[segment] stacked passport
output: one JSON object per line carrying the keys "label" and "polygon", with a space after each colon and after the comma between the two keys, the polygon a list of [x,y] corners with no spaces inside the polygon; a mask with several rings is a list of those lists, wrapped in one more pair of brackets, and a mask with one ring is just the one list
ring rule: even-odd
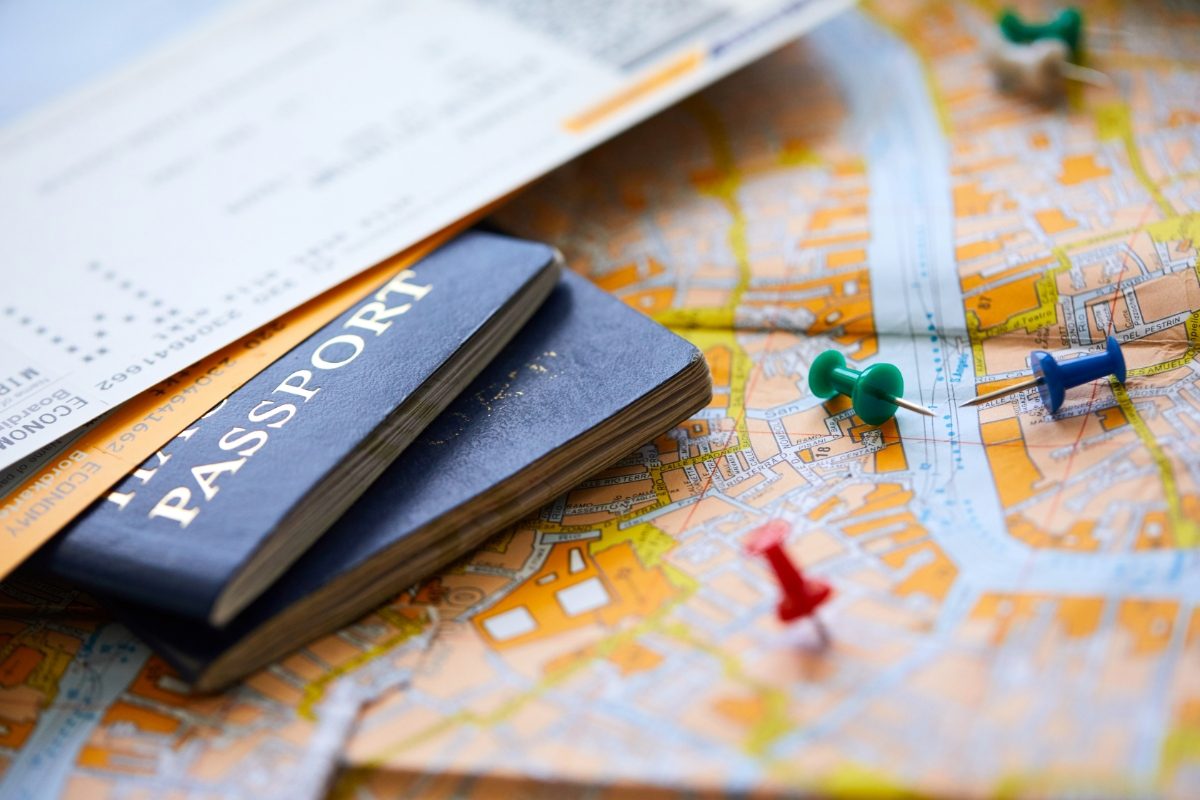
{"label": "stacked passport", "polygon": [[71,581],[98,596],[201,691],[217,689],[356,618],[705,406],[712,386],[704,359],[693,346],[559,266],[560,258],[549,246],[473,231],[392,279],[218,405],[126,478],[38,555],[37,568]]}

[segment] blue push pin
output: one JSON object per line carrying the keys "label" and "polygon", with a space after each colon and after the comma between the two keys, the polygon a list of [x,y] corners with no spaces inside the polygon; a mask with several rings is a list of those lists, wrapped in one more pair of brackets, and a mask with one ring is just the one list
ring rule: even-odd
{"label": "blue push pin", "polygon": [[1031,356],[1032,377],[1018,383],[987,393],[961,404],[961,407],[973,406],[1037,386],[1044,405],[1053,414],[1062,406],[1067,389],[1113,375],[1122,385],[1126,378],[1126,366],[1120,346],[1114,337],[1108,336],[1106,352],[1094,355],[1082,356],[1062,362],[1056,361],[1053,356],[1043,351],[1032,351]]}

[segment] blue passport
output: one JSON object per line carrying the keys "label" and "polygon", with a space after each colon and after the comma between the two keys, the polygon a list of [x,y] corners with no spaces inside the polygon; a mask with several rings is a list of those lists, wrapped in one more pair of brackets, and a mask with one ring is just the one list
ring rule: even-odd
{"label": "blue passport", "polygon": [[161,611],[162,604],[111,604],[121,618],[201,691],[216,689],[363,615],[427,575],[478,546],[485,538],[528,515],[573,486],[694,414],[711,400],[711,379],[702,354],[691,344],[572,273],[567,273],[535,316],[494,361],[296,564],[223,630]]}
{"label": "blue passport", "polygon": [[92,592],[124,601],[142,603],[219,626],[228,622],[282,574],[348,507],[490,361],[532,315],[556,285],[560,273],[558,252],[548,246],[489,233],[473,232],[460,237],[394,277],[250,381],[164,447],[44,548],[35,564]]}

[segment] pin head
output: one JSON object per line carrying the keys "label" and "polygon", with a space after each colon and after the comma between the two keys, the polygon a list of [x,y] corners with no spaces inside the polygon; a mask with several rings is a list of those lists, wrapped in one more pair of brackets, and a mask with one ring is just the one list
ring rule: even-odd
{"label": "pin head", "polygon": [[1038,386],[1042,401],[1050,413],[1056,413],[1064,402],[1066,390],[1111,375],[1123,384],[1126,378],[1126,366],[1119,343],[1112,335],[1106,340],[1106,351],[1100,354],[1081,356],[1060,362],[1044,351],[1034,351],[1031,355],[1031,371],[1039,380]]}
{"label": "pin head", "polygon": [[777,608],[777,616],[780,621],[786,622],[814,615],[815,610],[831,598],[832,594],[832,587],[827,583],[811,578],[806,578],[802,590],[790,594],[782,598]]}
{"label": "pin head", "polygon": [[792,527],[782,519],[773,519],[762,525],[753,531],[745,544],[746,550],[753,555],[762,555],[774,547],[781,546]]}
{"label": "pin head", "polygon": [[998,19],[999,29],[1007,40],[1018,44],[1028,44],[1045,39],[1056,39],[1063,42],[1069,49],[1073,60],[1078,62],[1081,54],[1083,22],[1082,14],[1077,8],[1067,8],[1062,11],[1052,20],[1042,23],[1034,23],[1024,20],[1012,9],[1005,10]]}
{"label": "pin head", "polygon": [[834,369],[845,369],[846,365],[845,357],[839,352],[831,349],[823,352],[814,360],[809,372],[808,381],[809,387],[815,396],[825,399],[832,397],[840,392],[834,383]]}
{"label": "pin head", "polygon": [[888,363],[877,363],[862,371],[851,395],[856,414],[867,424],[880,425],[892,418],[899,406],[890,399],[902,396],[904,387],[903,377],[898,368]]}
{"label": "pin head", "polygon": [[1119,343],[1111,334],[1106,341],[1106,357],[1109,363],[1109,373],[1115,377],[1119,383],[1124,384],[1126,380],[1126,366],[1122,351]]}

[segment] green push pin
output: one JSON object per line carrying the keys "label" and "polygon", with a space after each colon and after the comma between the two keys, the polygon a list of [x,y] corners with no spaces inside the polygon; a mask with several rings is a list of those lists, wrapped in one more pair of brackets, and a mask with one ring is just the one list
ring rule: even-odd
{"label": "green push pin", "polygon": [[1083,22],[1082,12],[1075,8],[1067,8],[1060,12],[1053,20],[1043,23],[1031,23],[1024,20],[1012,9],[1005,10],[998,19],[999,28],[1006,39],[1016,44],[1030,44],[1038,40],[1052,38],[1062,40],[1069,50],[1073,61],[1078,63],[1081,55]]}
{"label": "green push pin", "polygon": [[932,417],[934,412],[924,407],[903,399],[904,382],[901,372],[892,364],[884,363],[874,364],[861,372],[847,367],[844,356],[836,350],[826,350],[815,359],[810,370],[808,381],[810,390],[818,397],[829,398],[837,394],[850,395],[855,413],[867,424],[880,425],[891,419],[900,407],[911,411]]}

